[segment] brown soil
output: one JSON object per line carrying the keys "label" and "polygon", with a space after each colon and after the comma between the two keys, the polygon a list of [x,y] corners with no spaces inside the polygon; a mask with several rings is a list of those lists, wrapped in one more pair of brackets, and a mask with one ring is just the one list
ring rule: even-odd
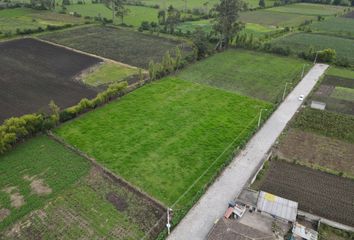
{"label": "brown soil", "polygon": [[37,194],[38,195],[47,195],[51,193],[52,193],[52,189],[45,183],[44,183],[42,179],[35,179],[37,180],[33,180],[30,185],[33,192]]}
{"label": "brown soil", "polygon": [[319,89],[314,93],[315,96],[322,97],[326,97],[330,96],[333,91],[335,88],[335,86],[327,85],[320,85]]}
{"label": "brown soil", "polygon": [[343,17],[349,18],[353,18],[354,20],[354,11],[352,11],[348,13]]}
{"label": "brown soil", "polygon": [[3,190],[3,191],[10,195],[11,205],[11,206],[15,208],[19,208],[25,204],[24,198],[23,195],[20,194],[17,187],[8,187],[4,189]]}
{"label": "brown soil", "polygon": [[116,209],[120,211],[124,211],[128,206],[128,204],[125,199],[122,198],[113,192],[109,192],[106,196],[106,199],[114,205]]}
{"label": "brown soil", "polygon": [[354,192],[354,180],[344,178],[326,173],[302,166],[293,164],[278,160],[272,160],[270,166],[269,173],[260,188],[261,190],[272,193],[281,197],[286,198],[298,202],[300,210],[306,211],[325,218],[345,224],[350,226],[354,226],[354,210],[353,206]]}
{"label": "brown soil", "polygon": [[2,222],[6,217],[10,215],[11,211],[8,209],[4,208],[0,208],[0,222]]}
{"label": "brown soil", "polygon": [[322,166],[340,172],[344,172],[354,176],[354,144],[349,143],[335,139],[296,129],[290,129],[277,147],[275,153],[282,158],[292,161],[295,160],[308,164],[313,164]]}

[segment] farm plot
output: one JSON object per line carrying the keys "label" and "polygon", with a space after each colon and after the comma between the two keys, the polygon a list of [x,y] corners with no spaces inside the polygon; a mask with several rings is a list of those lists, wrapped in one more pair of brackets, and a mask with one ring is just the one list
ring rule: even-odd
{"label": "farm plot", "polygon": [[[135,27],[139,27],[142,21],[154,22],[158,22],[157,15],[158,17],[158,9],[146,7],[138,6],[125,6],[129,11],[127,16],[124,17],[124,24],[131,25]],[[112,11],[103,4],[95,4],[88,3],[84,4],[76,4],[66,5],[67,12],[76,12],[85,17],[99,17],[108,19],[112,19]],[[118,24],[122,23],[120,18],[116,17],[114,23]]]}
{"label": "farm plot", "polygon": [[75,76],[85,69],[100,62],[102,60],[81,54],[32,39],[21,39],[19,40],[10,41],[0,43],[0,106],[1,110],[0,115],[0,122],[13,116],[20,116],[24,114],[48,110],[48,104],[52,100],[61,108],[69,107],[77,103],[84,97],[90,98],[96,96],[97,90],[86,86],[74,80]]}
{"label": "farm plot", "polygon": [[256,125],[259,112],[262,108],[271,109],[271,105],[264,102],[205,86],[171,78],[163,80],[147,85],[127,95],[120,100],[106,105],[56,129],[56,133],[70,144],[82,150],[105,166],[167,205],[172,205],[205,170],[210,169],[185,196],[178,204],[179,208],[188,201],[206,184],[227,158],[227,155],[248,138]]}
{"label": "farm plot", "polygon": [[282,6],[266,9],[269,10],[267,11],[288,13],[305,15],[316,16],[328,16],[343,13],[346,8],[347,7],[324,4],[319,4],[301,3],[297,3],[295,4],[290,4]]}
{"label": "farm plot", "polygon": [[67,15],[65,15],[49,11],[37,10],[22,8],[18,8],[14,9],[8,9],[0,10],[0,36],[15,34],[18,28],[19,30],[32,29],[30,30],[37,29],[40,27],[44,29],[49,25],[61,26],[67,24],[81,24],[84,22],[83,19]]}
{"label": "farm plot", "polygon": [[0,239],[98,239],[104,237],[124,239],[138,239],[148,232],[164,213],[163,207],[150,200],[128,187],[108,177],[100,168],[91,166],[88,161],[67,150],[61,145],[45,136],[41,136],[20,145],[13,151],[0,157],[0,168],[2,173],[0,177],[0,229]]}
{"label": "farm plot", "polygon": [[302,33],[297,33],[295,34],[287,35],[287,36],[273,40],[272,42],[275,45],[283,47],[289,47],[293,50],[297,52],[304,52],[308,51],[310,47],[314,47],[317,51],[329,48],[335,49],[337,54],[337,59],[344,59],[348,60],[350,64],[354,65],[354,39],[342,38],[333,36],[329,36],[320,34]]}
{"label": "farm plot", "polygon": [[350,226],[354,226],[354,208],[352,207],[354,196],[354,181],[352,180],[333,175],[302,166],[289,163],[278,160],[272,160],[268,171],[260,186],[260,190],[272,193],[281,197],[296,201],[299,203],[299,209],[312,213],[319,216],[345,224]]}
{"label": "farm plot", "polygon": [[180,46],[184,54],[188,54],[191,48],[187,43],[173,39],[160,37],[120,28],[93,26],[89,27],[80,28],[43,35],[41,38],[90,53],[98,55],[131,65],[143,68],[147,68],[150,61],[160,62],[167,51],[171,51],[173,53],[176,47]]}
{"label": "farm plot", "polygon": [[349,37],[354,38],[354,19],[352,18],[338,17],[333,17],[327,19],[323,21],[318,21],[314,22],[310,25],[311,29],[317,32],[324,33],[328,33],[333,34],[338,36]]}
{"label": "farm plot", "polygon": [[326,110],[341,113],[350,114],[354,115],[354,79],[340,77],[336,76],[326,75],[326,76],[319,87],[312,95],[310,99],[311,100],[322,102],[326,104]]}
{"label": "farm plot", "polygon": [[305,62],[301,60],[282,57],[269,54],[239,50],[231,50],[217,54],[204,60],[192,65],[181,71],[178,75],[181,79],[203,84],[207,84],[215,87],[272,102],[279,100],[284,89],[286,82],[295,84],[299,80],[302,69]]}

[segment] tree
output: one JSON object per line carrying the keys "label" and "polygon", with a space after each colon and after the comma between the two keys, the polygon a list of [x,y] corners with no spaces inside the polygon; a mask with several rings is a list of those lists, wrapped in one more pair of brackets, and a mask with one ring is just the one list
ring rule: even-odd
{"label": "tree", "polygon": [[171,5],[170,5],[167,11],[167,13],[166,26],[170,33],[173,34],[176,27],[180,20],[180,12]]}
{"label": "tree", "polygon": [[259,5],[261,8],[265,8],[266,4],[265,6],[265,0],[259,0]]}
{"label": "tree", "polygon": [[125,16],[129,13],[126,11],[124,6],[125,0],[105,0],[105,3],[106,7],[112,10],[112,21],[114,24],[115,16],[117,16],[121,17],[122,22],[124,17]]}
{"label": "tree", "polygon": [[130,11],[129,9],[125,8],[125,6],[123,5],[119,5],[121,6],[117,7],[116,12],[116,16],[119,17],[120,17],[122,25],[123,23],[124,25],[124,17],[128,15]]}
{"label": "tree", "polygon": [[203,30],[202,27],[198,26],[192,35],[192,40],[197,49],[197,58],[200,59],[206,56],[206,55],[208,51],[208,38],[206,34]]}
{"label": "tree", "polygon": [[219,40],[216,46],[217,49],[227,48],[230,42],[242,28],[244,26],[239,22],[237,21],[239,17],[239,13],[242,9],[242,2],[239,0],[221,0],[219,4],[216,4],[213,10],[215,13],[215,18],[213,21],[213,30],[215,34],[219,36]]}
{"label": "tree", "polygon": [[52,99],[49,104],[50,110],[51,108],[51,114],[52,112],[51,118],[54,124],[55,125],[59,123],[60,115],[60,109],[55,103]]}
{"label": "tree", "polygon": [[164,10],[160,10],[158,13],[158,23],[161,25],[165,25],[166,19],[166,12]]}

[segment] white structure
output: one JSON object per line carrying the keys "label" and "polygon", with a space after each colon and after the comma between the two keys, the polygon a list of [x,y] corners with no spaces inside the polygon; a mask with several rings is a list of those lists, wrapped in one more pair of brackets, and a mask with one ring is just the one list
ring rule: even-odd
{"label": "white structure", "polygon": [[266,192],[260,191],[257,203],[257,209],[287,221],[294,222],[296,221],[297,211],[298,207],[298,203],[287,199],[282,198],[272,194]]}
{"label": "white structure", "polygon": [[307,228],[304,226],[295,222],[292,229],[292,232],[296,240],[297,238],[301,239],[312,240],[317,240],[318,238],[318,232],[315,231],[315,230]]}
{"label": "white structure", "polygon": [[317,101],[312,101],[311,104],[311,108],[315,109],[324,110],[325,110],[326,106],[326,103]]}

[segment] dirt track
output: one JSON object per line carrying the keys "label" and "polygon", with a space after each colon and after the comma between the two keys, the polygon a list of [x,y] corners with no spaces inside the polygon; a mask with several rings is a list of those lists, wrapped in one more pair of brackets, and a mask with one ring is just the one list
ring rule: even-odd
{"label": "dirt track", "polygon": [[269,171],[266,178],[261,185],[260,189],[264,191],[269,192],[288,199],[299,202],[299,209],[335,221],[351,226],[354,226],[354,210],[353,206],[354,192],[354,181],[349,179],[344,178],[329,174],[298,165],[281,161],[277,161],[273,160]]}
{"label": "dirt track", "polygon": [[93,88],[89,88],[82,84],[73,80],[74,76],[83,70],[101,61],[102,60],[96,58],[77,53],[32,39],[21,39],[0,43],[0,124],[5,119],[14,116],[20,116],[27,113],[32,113],[40,111],[47,111],[49,102],[53,99],[56,104],[63,108],[71,106],[77,103],[84,97],[90,98],[96,96],[98,90]]}

